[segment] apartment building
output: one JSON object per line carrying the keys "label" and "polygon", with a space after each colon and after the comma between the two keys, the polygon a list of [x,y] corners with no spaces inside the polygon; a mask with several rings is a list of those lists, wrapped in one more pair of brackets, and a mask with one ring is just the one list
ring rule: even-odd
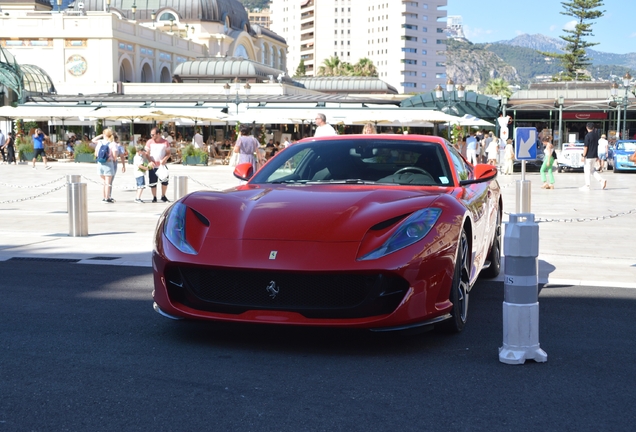
{"label": "apartment building", "polygon": [[271,15],[269,9],[264,9],[260,10],[248,11],[248,17],[251,25],[258,25],[266,29],[270,29],[271,23]]}
{"label": "apartment building", "polygon": [[294,74],[303,59],[307,76],[316,76],[321,65],[332,56],[353,64],[364,58],[370,58],[377,69],[380,78],[397,89],[401,93],[418,93],[431,90],[439,83],[445,82],[446,20],[446,0],[413,1],[409,0],[368,0],[364,2],[352,0],[273,0],[270,7],[272,19],[271,29],[286,40],[288,45],[288,66],[290,75]]}

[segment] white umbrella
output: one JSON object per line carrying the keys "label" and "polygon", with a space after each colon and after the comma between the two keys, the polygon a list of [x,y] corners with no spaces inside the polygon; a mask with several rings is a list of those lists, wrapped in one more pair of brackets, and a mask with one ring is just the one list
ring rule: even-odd
{"label": "white umbrella", "polygon": [[453,122],[462,126],[466,126],[487,127],[493,127],[494,124],[476,117],[468,114],[465,114],[464,116]]}

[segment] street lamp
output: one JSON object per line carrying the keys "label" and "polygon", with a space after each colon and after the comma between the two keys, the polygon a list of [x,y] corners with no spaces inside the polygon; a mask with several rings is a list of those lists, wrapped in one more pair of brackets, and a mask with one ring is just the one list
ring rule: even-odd
{"label": "street lamp", "polygon": [[106,12],[108,13],[110,12],[110,8],[111,0],[107,0],[105,1],[106,5]]}
{"label": "street lamp", "polygon": [[155,28],[156,13],[154,9],[151,14],[151,19],[153,23],[153,28]]}
{"label": "street lamp", "polygon": [[136,3],[132,3],[134,4],[131,6],[132,18],[133,22],[135,19],[136,9],[137,11]]}
{"label": "street lamp", "polygon": [[56,1],[57,5],[58,13],[61,13],[62,0],[58,0]]}
{"label": "street lamp", "polygon": [[172,17],[170,20],[170,31],[172,34],[173,28],[174,20]]}
{"label": "street lamp", "polygon": [[456,106],[461,102],[462,102],[465,96],[465,88],[461,84],[456,86],[453,80],[449,78],[446,83],[446,87],[445,89],[439,84],[434,88],[435,96],[443,105],[440,111],[446,112],[451,111],[457,115],[459,115],[459,111]]}
{"label": "street lamp", "polygon": [[[628,131],[627,124],[627,110],[629,103],[629,97],[628,93],[630,89],[630,85],[632,77],[628,72],[621,78],[624,90],[624,96],[618,96],[620,85],[616,82],[612,83],[610,89],[610,93],[614,102],[615,106],[617,106],[617,128],[618,138],[626,139],[625,138]],[[623,125],[625,130],[621,130],[621,105],[624,111],[623,116],[624,116]]]}
{"label": "street lamp", "polygon": [[558,144],[557,148],[562,149],[563,136],[562,129],[563,107],[564,103],[564,99],[563,95],[558,97],[559,117],[559,122],[558,126],[559,130],[558,140]]}
{"label": "street lamp", "polygon": [[[238,116],[238,108],[240,104],[246,102],[250,95],[251,87],[249,83],[247,83],[243,86],[246,97],[245,100],[240,99],[239,93],[240,85],[238,77],[234,79],[235,85],[235,90],[236,92],[235,99],[231,101],[236,105],[236,113]],[[226,101],[229,102],[229,99],[231,87],[228,82],[223,86],[225,93],[226,97]]]}

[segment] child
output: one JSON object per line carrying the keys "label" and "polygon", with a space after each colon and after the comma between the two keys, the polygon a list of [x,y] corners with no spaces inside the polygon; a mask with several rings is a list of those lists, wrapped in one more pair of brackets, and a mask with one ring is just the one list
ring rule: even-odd
{"label": "child", "polygon": [[505,154],[504,174],[511,175],[513,174],[513,168],[515,156],[511,138],[506,141]]}
{"label": "child", "polygon": [[133,164],[135,168],[135,176],[137,188],[137,194],[135,200],[136,203],[145,203],[141,199],[142,192],[145,187],[145,173],[150,169],[154,167],[153,163],[148,161],[145,146],[140,144],[136,146],[136,153],[133,160]]}

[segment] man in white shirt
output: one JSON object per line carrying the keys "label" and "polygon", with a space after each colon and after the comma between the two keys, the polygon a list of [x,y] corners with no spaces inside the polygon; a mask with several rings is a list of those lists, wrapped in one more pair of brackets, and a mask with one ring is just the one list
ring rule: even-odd
{"label": "man in white shirt", "polygon": [[317,127],[315,131],[314,137],[331,136],[338,135],[334,128],[326,122],[326,116],[321,113],[317,113],[315,120]]}
{"label": "man in white shirt", "polygon": [[600,173],[606,169],[606,164],[607,160],[609,143],[607,139],[605,134],[602,134],[600,139],[598,141],[598,156],[600,164]]}
{"label": "man in white shirt", "polygon": [[168,178],[162,181],[158,180],[157,171],[160,166],[166,164],[171,155],[169,143],[160,135],[158,128],[153,128],[151,131],[151,139],[148,140],[145,147],[149,157],[149,161],[153,163],[153,168],[148,170],[149,176],[149,184],[153,197],[152,202],[157,203],[157,183],[161,183],[162,194],[161,201],[165,202],[169,202],[166,196],[166,193],[168,185]]}
{"label": "man in white shirt", "polygon": [[192,142],[195,148],[199,149],[203,149],[204,143],[203,137],[200,132],[200,130],[197,130],[193,138],[193,140]]}

